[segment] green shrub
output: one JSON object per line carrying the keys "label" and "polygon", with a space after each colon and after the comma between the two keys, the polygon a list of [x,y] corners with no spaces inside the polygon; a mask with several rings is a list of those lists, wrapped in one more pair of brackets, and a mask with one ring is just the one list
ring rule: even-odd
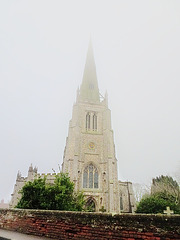
{"label": "green shrub", "polygon": [[36,209],[57,210],[78,211],[82,211],[85,203],[84,196],[82,193],[75,193],[74,190],[74,183],[70,181],[70,179],[67,174],[61,173],[57,175],[56,176],[54,183],[55,184],[51,184],[46,182],[46,177],[42,178],[35,179],[32,183],[30,181],[25,184],[20,192],[22,196],[18,203],[16,207],[18,208],[29,209]]}
{"label": "green shrub", "polygon": [[158,195],[152,195],[146,198],[142,199],[139,203],[137,207],[136,213],[142,213],[151,214],[164,213],[164,210],[166,210],[166,207],[169,206],[171,210],[173,210],[175,214],[180,214],[180,209],[179,205],[176,205],[175,202],[171,201],[167,198],[168,199],[164,199],[161,195],[157,194]]}

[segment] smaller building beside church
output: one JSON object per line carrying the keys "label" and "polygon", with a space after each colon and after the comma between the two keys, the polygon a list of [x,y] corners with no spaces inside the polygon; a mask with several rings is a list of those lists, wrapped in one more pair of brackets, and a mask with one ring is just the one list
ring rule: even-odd
{"label": "smaller building beside church", "polygon": [[9,204],[4,201],[4,200],[3,198],[0,202],[0,208],[9,208]]}
{"label": "smaller building beside church", "polygon": [[[111,113],[108,107],[108,97],[106,93],[104,97],[100,95],[97,78],[94,58],[92,44],[90,43],[87,55],[81,88],[77,91],[76,101],[73,107],[72,118],[69,124],[69,130],[63,157],[62,171],[68,173],[75,186],[75,191],[83,191],[86,199],[86,206],[92,210],[97,212],[102,211],[118,213],[123,212],[130,213],[134,212],[135,202],[131,182],[123,182],[118,180],[117,163],[113,133],[111,125]],[[18,192],[27,181],[31,181],[35,178],[42,176],[37,173],[37,169],[30,166],[27,178],[24,178],[18,173],[16,182],[12,196],[10,207],[14,207],[20,197]],[[48,174],[47,181],[53,181],[54,177],[54,174]]]}

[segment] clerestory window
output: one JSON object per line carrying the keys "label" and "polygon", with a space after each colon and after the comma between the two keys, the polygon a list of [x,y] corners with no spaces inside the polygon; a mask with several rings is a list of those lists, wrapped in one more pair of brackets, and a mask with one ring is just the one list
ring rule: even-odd
{"label": "clerestory window", "polygon": [[96,167],[92,164],[90,164],[84,169],[83,176],[83,188],[98,188],[98,171]]}

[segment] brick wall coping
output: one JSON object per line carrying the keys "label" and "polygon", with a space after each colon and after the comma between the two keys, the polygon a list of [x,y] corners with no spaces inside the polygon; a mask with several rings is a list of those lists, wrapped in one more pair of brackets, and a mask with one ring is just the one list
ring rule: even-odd
{"label": "brick wall coping", "polygon": [[[180,215],[174,215],[168,216],[159,214],[155,215],[147,214],[122,214],[100,213],[77,212],[42,210],[33,210],[11,209],[0,209],[0,228],[17,231],[29,234],[51,237],[57,238],[57,232],[59,231],[67,237],[59,239],[71,239],[66,236],[73,235],[73,239],[80,239],[85,230],[91,237],[90,239],[96,239],[98,238],[93,238],[94,233],[96,237],[100,231],[101,237],[100,239],[122,239],[115,236],[121,236],[121,234],[125,234],[128,236],[137,234],[147,236],[141,239],[148,239],[148,236],[154,236],[150,239],[164,239],[164,237],[168,237],[168,239],[180,239]],[[109,234],[112,238],[103,238],[103,234],[105,235]]]}

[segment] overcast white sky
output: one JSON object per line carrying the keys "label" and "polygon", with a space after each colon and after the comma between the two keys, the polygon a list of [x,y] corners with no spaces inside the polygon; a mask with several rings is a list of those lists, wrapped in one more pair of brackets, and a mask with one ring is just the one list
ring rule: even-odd
{"label": "overcast white sky", "polygon": [[174,0],[102,0],[79,0],[73,1],[63,0],[0,0],[0,162],[0,199],[10,200],[18,169],[25,177],[30,164],[38,166],[39,172],[52,172],[52,167],[58,172],[58,164],[61,164],[72,110],[77,88],[81,83],[90,34],[93,42],[99,87],[103,95],[107,89],[109,97],[109,106],[112,112],[112,120],[118,163],[119,179],[139,183],[150,182],[151,178],[163,174],[173,174],[178,171],[180,163],[180,0]]}

